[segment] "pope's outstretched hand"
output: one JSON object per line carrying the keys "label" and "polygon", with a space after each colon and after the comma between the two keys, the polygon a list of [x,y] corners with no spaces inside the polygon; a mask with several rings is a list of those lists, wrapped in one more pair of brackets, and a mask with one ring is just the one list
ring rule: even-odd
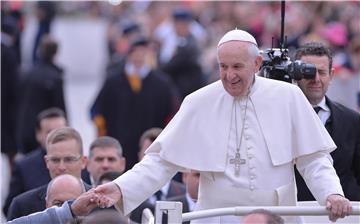
{"label": "pope's outstretched hand", "polygon": [[95,191],[94,199],[99,207],[103,208],[112,206],[120,200],[122,195],[120,189],[115,183],[111,182],[104,184],[97,187],[96,187],[94,193]]}

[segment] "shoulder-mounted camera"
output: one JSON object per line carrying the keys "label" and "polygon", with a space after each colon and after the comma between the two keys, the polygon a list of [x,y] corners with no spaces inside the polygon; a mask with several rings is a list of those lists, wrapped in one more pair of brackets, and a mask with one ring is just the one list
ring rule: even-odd
{"label": "shoulder-mounted camera", "polygon": [[305,63],[299,60],[291,61],[288,55],[288,50],[285,46],[286,44],[284,40],[284,28],[285,6],[285,1],[281,1],[281,25],[280,44],[280,48],[273,48],[273,45],[271,48],[260,52],[263,58],[263,62],[259,74],[264,77],[279,80],[288,82],[292,83],[294,79],[295,80],[307,79],[311,79],[315,78],[316,74],[316,67],[312,64]]}

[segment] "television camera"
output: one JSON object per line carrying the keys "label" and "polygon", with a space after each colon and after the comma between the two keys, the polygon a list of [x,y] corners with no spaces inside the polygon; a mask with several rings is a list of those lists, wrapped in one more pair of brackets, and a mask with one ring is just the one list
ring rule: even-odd
{"label": "television camera", "polygon": [[284,37],[284,28],[285,6],[285,1],[281,1],[281,25],[280,44],[280,48],[273,48],[273,45],[271,48],[261,52],[263,58],[263,62],[260,71],[260,75],[269,78],[288,82],[292,83],[294,79],[295,80],[307,79],[311,79],[315,78],[316,74],[316,67],[312,64],[305,63],[299,60],[291,61],[288,55],[288,50],[286,47],[286,40]]}

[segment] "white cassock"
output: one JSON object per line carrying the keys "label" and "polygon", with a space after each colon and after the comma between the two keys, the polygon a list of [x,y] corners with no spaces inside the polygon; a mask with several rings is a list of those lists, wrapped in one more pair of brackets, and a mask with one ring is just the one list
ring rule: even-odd
{"label": "white cassock", "polygon": [[[246,97],[235,99],[224,90],[220,80],[203,88],[186,97],[179,111],[147,151],[143,160],[114,181],[121,189],[123,196],[121,207],[126,215],[159,189],[178,171],[188,169],[200,171],[200,181],[198,202],[195,210],[223,207],[246,206],[296,205],[296,188],[294,180],[294,162],[299,170],[316,199],[321,205],[325,204],[327,196],[331,194],[343,194],[339,180],[333,167],[329,153],[336,148],[333,141],[301,91],[297,86],[287,83],[264,78],[256,76],[246,105]],[[240,137],[242,141],[239,151],[241,159],[246,160],[240,166],[240,173],[235,176],[235,165],[231,162],[235,155]],[[216,217],[211,219],[197,221],[205,223],[229,223],[232,219],[228,217]],[[234,118],[235,111],[237,111],[237,124]],[[238,217],[233,221],[239,223]]]}

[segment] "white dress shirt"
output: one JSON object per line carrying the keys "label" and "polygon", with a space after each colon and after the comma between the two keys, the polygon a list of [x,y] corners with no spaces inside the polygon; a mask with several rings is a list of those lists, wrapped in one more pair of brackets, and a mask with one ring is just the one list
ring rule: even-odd
{"label": "white dress shirt", "polygon": [[318,115],[323,124],[325,125],[327,120],[330,118],[331,114],[330,108],[326,105],[326,103],[325,96],[320,102],[318,105],[313,105],[313,107],[319,106],[321,108],[319,112],[318,111]]}

